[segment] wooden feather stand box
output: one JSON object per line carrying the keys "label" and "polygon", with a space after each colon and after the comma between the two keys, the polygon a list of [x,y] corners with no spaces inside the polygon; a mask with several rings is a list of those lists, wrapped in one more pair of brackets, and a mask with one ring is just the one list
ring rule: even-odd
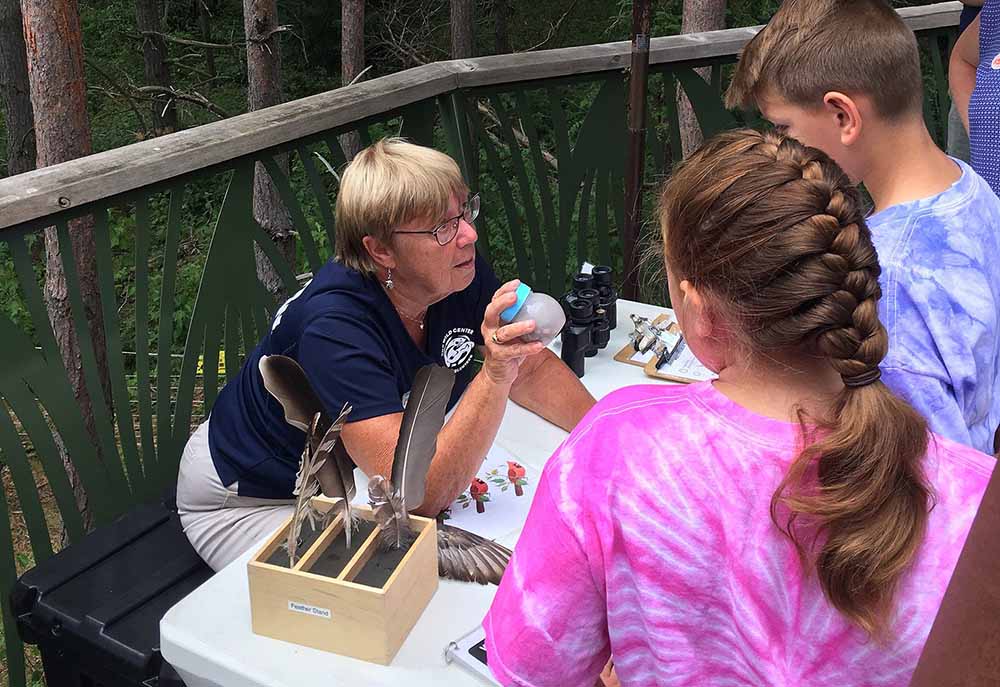
{"label": "wooden feather stand box", "polygon": [[[307,548],[292,568],[288,567],[289,553],[282,547],[291,525],[291,518],[248,563],[249,588],[253,631],[258,634],[385,665],[390,663],[438,587],[437,533],[434,520],[410,515],[410,523],[417,536],[407,549],[381,550],[371,509],[359,507],[351,510],[360,518],[349,549],[346,545],[343,514],[338,515]],[[305,539],[312,535],[305,526]]]}
{"label": "wooden feather stand box", "polygon": [[461,581],[498,584],[511,554],[507,548],[466,531],[411,514],[424,503],[427,476],[454,383],[455,372],[432,364],[418,369],[402,417],[389,477],[374,475],[368,480],[368,507],[351,505],[356,492],[353,461],[338,439],[351,407],[346,403],[336,419],[327,414],[299,363],[285,356],[273,355],[260,358],[259,369],[266,389],[282,407],[285,420],[306,435],[294,489],[296,500],[289,518],[247,564],[253,629],[255,633],[384,665],[390,663],[438,587],[438,574]]}

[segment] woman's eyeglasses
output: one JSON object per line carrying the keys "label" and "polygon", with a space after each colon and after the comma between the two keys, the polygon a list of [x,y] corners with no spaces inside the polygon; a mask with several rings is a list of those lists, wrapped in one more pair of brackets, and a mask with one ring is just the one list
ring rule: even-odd
{"label": "woman's eyeglasses", "polygon": [[397,234],[432,234],[439,245],[444,246],[451,242],[457,235],[460,222],[463,218],[466,223],[471,224],[477,219],[480,209],[480,197],[478,193],[469,198],[462,206],[462,212],[458,215],[443,222],[431,230],[398,230],[392,233]]}

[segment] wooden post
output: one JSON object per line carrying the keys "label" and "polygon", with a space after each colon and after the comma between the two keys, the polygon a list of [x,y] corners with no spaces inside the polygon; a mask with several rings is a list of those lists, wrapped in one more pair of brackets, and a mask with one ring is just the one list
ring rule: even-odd
{"label": "wooden post", "polygon": [[633,0],[633,32],[629,86],[629,111],[628,116],[629,138],[625,180],[625,211],[623,233],[624,268],[622,294],[625,299],[637,300],[639,294],[638,283],[638,233],[642,211],[642,190],[645,161],[645,128],[651,18],[650,0]]}

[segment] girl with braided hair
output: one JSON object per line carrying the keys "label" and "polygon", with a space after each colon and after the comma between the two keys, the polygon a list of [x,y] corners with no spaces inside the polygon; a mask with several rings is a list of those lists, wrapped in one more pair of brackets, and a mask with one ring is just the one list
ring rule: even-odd
{"label": "girl with braided hair", "polygon": [[735,130],[714,138],[674,173],[662,191],[659,215],[670,294],[687,343],[719,379],[689,386],[640,386],[620,390],[597,403],[548,462],[514,554],[485,623],[489,665],[502,684],[592,685],[611,654],[622,685],[907,685],[989,479],[994,460],[974,450],[928,432],[925,420],[878,379],[888,340],[878,316],[879,266],[857,192],[840,168],[823,153],[777,134]]}

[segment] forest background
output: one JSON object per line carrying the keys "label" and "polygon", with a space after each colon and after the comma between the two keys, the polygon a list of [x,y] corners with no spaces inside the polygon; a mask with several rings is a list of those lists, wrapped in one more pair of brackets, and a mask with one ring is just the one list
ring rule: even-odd
{"label": "forest background", "polygon": [[[87,114],[95,153],[176,130],[189,128],[258,108],[249,106],[246,13],[271,6],[278,16],[268,17],[280,43],[280,61],[269,75],[272,105],[337,88],[358,75],[366,80],[437,60],[630,40],[632,4],[630,0],[475,0],[348,0],[344,3],[321,0],[84,0],[79,2],[87,93]],[[766,22],[780,4],[779,0],[655,0],[652,4],[652,36],[679,34],[685,21],[696,30],[754,25]],[[187,201],[192,206],[203,202],[202,222],[187,228],[186,239],[192,259],[178,265],[178,296],[184,304],[175,315],[179,324],[190,316],[200,277],[199,247],[206,247],[223,194],[217,179]],[[14,120],[9,105],[0,112],[0,175],[6,176],[35,167],[30,130],[8,126]],[[30,328],[13,275],[0,274],[0,308],[18,324]],[[10,32],[18,30],[17,0],[0,0],[0,53],[11,50]],[[121,314],[125,340],[133,329],[127,271],[135,267],[122,259],[115,282],[125,284]],[[113,247],[127,253],[132,224],[126,219],[112,217]],[[502,277],[512,259],[501,232],[495,249]],[[361,36],[341,21],[352,12],[363,15]],[[932,0],[894,0],[894,7],[932,4]],[[184,328],[178,326],[172,346],[183,347]],[[0,90],[13,91],[18,85],[0,79]],[[341,56],[355,51],[354,64],[346,65]],[[57,93],[62,86],[54,83],[47,87]],[[344,41],[361,42],[345,50]],[[47,117],[45,112],[34,112],[35,119]],[[592,94],[578,91],[581,101]],[[14,102],[8,92],[4,104]]]}

